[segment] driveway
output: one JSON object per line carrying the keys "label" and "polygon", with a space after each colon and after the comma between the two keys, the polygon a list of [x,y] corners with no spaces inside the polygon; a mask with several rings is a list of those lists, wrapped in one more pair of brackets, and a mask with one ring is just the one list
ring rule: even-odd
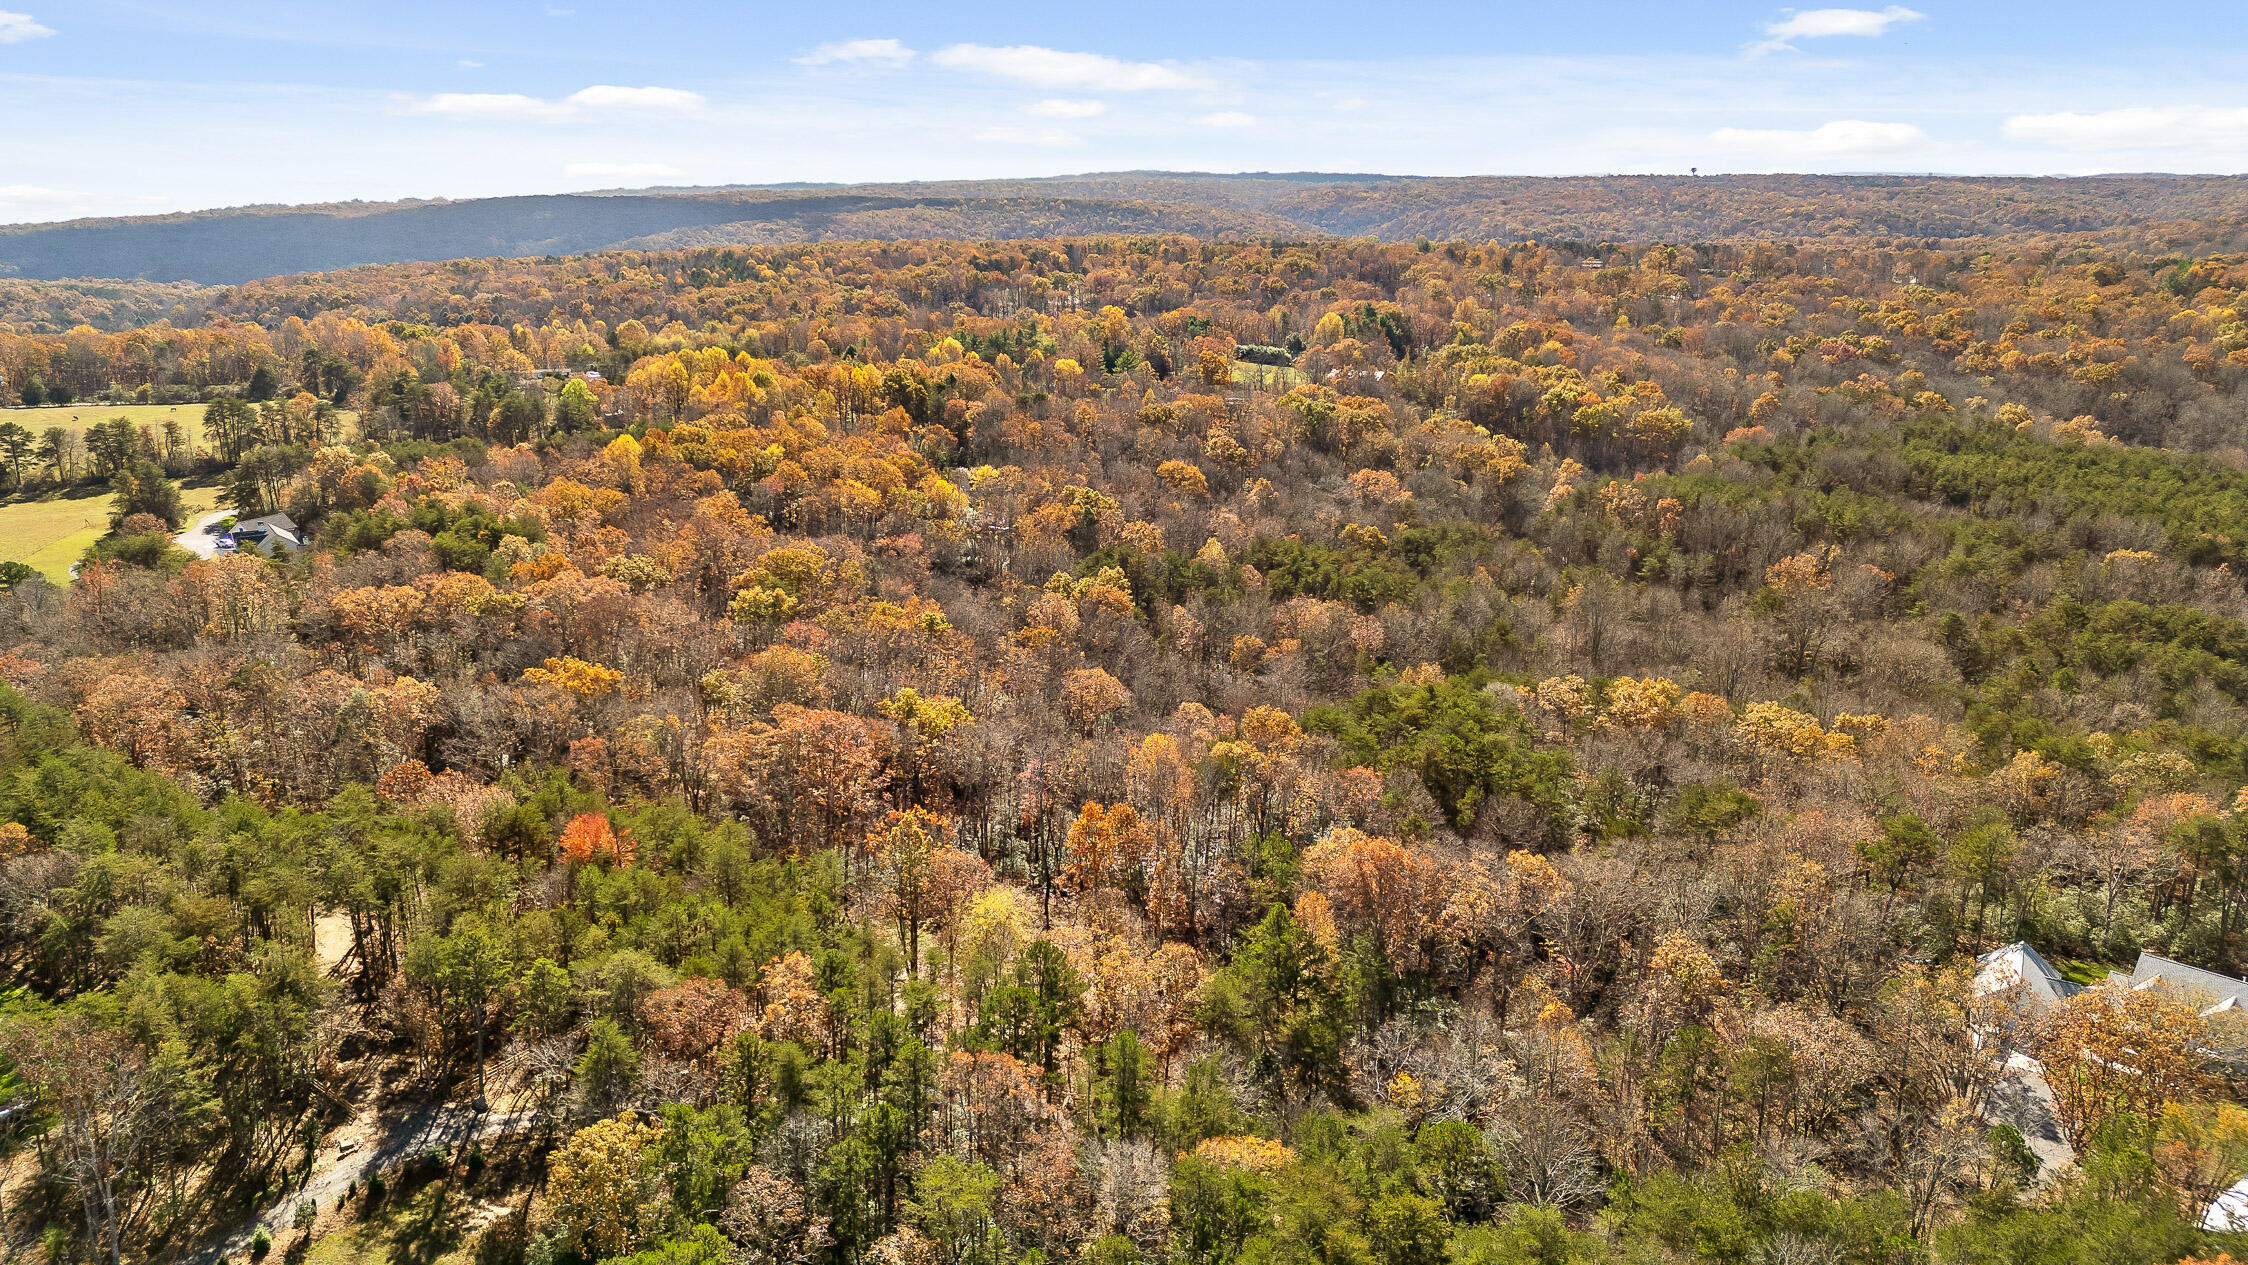
{"label": "driveway", "polygon": [[356,1183],[363,1187],[370,1174],[392,1169],[433,1149],[450,1151],[463,1141],[488,1139],[528,1131],[536,1121],[535,1112],[519,1111],[479,1113],[470,1105],[451,1103],[395,1109],[345,1126],[323,1144],[318,1168],[306,1183],[276,1198],[266,1209],[193,1258],[206,1263],[246,1254],[258,1225],[268,1226],[278,1238],[292,1225],[295,1206],[304,1199],[315,1199],[322,1210],[330,1208]]}
{"label": "driveway", "polygon": [[219,541],[224,537],[215,530],[217,524],[234,512],[229,509],[218,509],[204,515],[174,537],[175,544],[200,558],[207,559],[214,557],[219,551]]}
{"label": "driveway", "polygon": [[2007,1077],[1994,1088],[1983,1114],[1993,1123],[2006,1123],[2017,1128],[2041,1164],[2036,1183],[2041,1184],[2062,1167],[2073,1164],[2076,1157],[2055,1115],[2051,1091],[2042,1074],[2042,1066],[2028,1055],[2017,1053],[2008,1058]]}

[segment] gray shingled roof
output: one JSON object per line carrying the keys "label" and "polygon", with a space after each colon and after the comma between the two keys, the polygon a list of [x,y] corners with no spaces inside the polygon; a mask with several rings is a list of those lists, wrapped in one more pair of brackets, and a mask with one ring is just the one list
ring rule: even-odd
{"label": "gray shingled roof", "polygon": [[2202,996],[2204,1008],[2229,1000],[2237,1007],[2248,1007],[2248,982],[2178,962],[2142,951],[2134,965],[2131,977],[2134,987],[2158,980],[2183,992]]}

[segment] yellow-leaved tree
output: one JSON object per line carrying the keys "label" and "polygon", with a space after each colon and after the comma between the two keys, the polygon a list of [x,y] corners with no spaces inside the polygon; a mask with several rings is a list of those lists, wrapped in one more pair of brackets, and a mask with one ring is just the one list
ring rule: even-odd
{"label": "yellow-leaved tree", "polygon": [[2055,1114],[2080,1152],[2104,1124],[2127,1112],[2152,1121],[2171,1103],[2190,1104],[2209,1099],[2218,1087],[2207,1050],[2208,1026],[2191,1000],[2165,988],[2139,989],[2108,982],[2055,1003],[2044,1019],[2035,1043],[2055,1102]]}
{"label": "yellow-leaved tree", "polygon": [[643,1232],[651,1227],[653,1206],[658,1196],[644,1170],[642,1156],[658,1130],[622,1114],[579,1130],[556,1152],[550,1162],[548,1191],[553,1201],[553,1221],[561,1227],[572,1249],[583,1259],[600,1260],[626,1255],[638,1249]]}

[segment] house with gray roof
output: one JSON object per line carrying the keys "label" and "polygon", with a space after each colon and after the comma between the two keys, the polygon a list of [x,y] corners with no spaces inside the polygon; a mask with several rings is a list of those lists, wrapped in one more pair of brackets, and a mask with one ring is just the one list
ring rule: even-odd
{"label": "house with gray roof", "polygon": [[2130,974],[2111,972],[2108,979],[2137,990],[2168,989],[2196,1005],[2205,1018],[2228,1012],[2248,1011],[2248,981],[2191,966],[2141,951]]}
{"label": "house with gray roof", "polygon": [[[2142,951],[2130,972],[2110,971],[2108,982],[2136,990],[2167,989],[2194,1003],[2205,1018],[2228,1012],[2248,1013],[2248,980],[2231,977]],[[2042,1008],[2081,991],[2084,986],[2067,979],[2028,942],[2017,942],[1990,951],[1978,957],[1977,991],[1987,993],[2020,984],[2027,1002]]]}
{"label": "house with gray roof", "polygon": [[231,528],[219,545],[219,551],[225,552],[231,549],[250,549],[269,557],[281,549],[300,551],[307,547],[306,535],[287,514],[278,513],[257,518],[239,521]]}

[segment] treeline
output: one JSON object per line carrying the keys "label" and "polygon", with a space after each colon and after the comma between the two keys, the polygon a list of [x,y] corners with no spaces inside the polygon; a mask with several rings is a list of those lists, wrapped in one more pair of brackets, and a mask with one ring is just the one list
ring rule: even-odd
{"label": "treeline", "polygon": [[[2237,176],[2112,176],[2071,179],[1773,175],[1544,178],[1120,173],[1050,179],[529,197],[242,208],[0,228],[0,273],[21,278],[127,277],[165,283],[237,284],[262,277],[485,254],[546,257],[621,249],[879,239],[979,240],[1129,233],[1184,233],[1199,236],[1617,242],[1897,238],[1966,240],[2016,234],[2086,233],[2167,224],[2237,220],[2243,181]],[[94,282],[67,296],[88,314],[120,320],[161,300],[116,300],[112,283]],[[74,308],[39,308],[51,320]]]}

